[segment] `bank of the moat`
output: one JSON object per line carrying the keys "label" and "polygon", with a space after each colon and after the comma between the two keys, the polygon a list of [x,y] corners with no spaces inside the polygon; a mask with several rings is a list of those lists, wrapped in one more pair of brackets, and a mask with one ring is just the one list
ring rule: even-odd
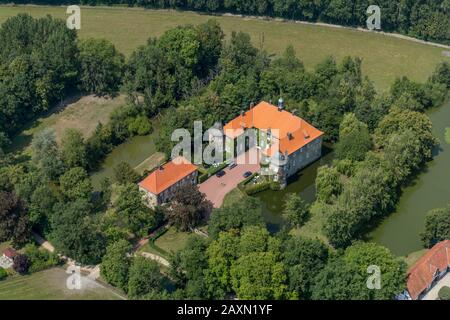
{"label": "bank of the moat", "polygon": [[[405,256],[410,253],[422,249],[420,234],[424,228],[424,216],[431,209],[445,206],[450,203],[450,145],[445,140],[445,129],[450,126],[450,100],[445,105],[432,109],[427,112],[433,124],[433,133],[439,140],[439,145],[435,148],[433,161],[429,162],[411,185],[404,189],[395,211],[387,217],[368,235],[369,240],[379,243],[387,247],[396,255]],[[287,187],[281,191],[265,191],[256,195],[263,203],[263,214],[271,230],[276,230],[282,222],[281,213],[285,194],[292,192],[299,193],[305,201],[312,203],[315,199],[315,188],[314,184],[318,167],[332,162],[333,154],[330,149],[325,148],[323,158],[301,171],[292,179]]]}

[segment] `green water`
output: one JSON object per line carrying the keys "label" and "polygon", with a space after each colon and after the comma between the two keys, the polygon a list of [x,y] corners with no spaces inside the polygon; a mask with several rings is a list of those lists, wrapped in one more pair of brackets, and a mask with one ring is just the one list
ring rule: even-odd
{"label": "green water", "polygon": [[122,162],[127,162],[131,167],[135,167],[155,152],[155,142],[156,136],[153,134],[145,136],[136,136],[124,143],[114,148],[112,152],[106,157],[99,170],[91,175],[91,177],[94,188],[98,188],[99,185],[102,178],[107,177],[113,180],[113,168],[118,164]]}
{"label": "green water", "polygon": [[328,146],[324,146],[322,152],[322,158],[305,168],[289,179],[287,187],[280,191],[275,191],[269,190],[258,193],[254,196],[261,200],[263,204],[263,215],[270,231],[276,231],[283,222],[281,214],[285,197],[288,193],[298,193],[306,202],[311,203],[315,200],[315,181],[318,167],[327,164],[331,164],[334,154]]}
{"label": "green water", "polygon": [[424,218],[426,213],[431,209],[445,206],[450,203],[450,144],[446,143],[445,138],[445,131],[446,127],[450,127],[450,100],[444,106],[431,110],[427,113],[433,123],[433,133],[439,140],[439,146],[434,149],[434,159],[427,165],[425,169],[409,187],[405,188],[397,207],[397,210],[385,219],[370,235],[370,239],[387,247],[395,254],[400,256],[404,256],[414,251],[422,249],[419,233],[424,230]]}
{"label": "green water", "polygon": [[[403,256],[415,251],[422,249],[420,234],[424,228],[424,216],[431,209],[445,206],[450,203],[450,145],[445,140],[445,129],[450,126],[450,100],[444,106],[432,109],[427,113],[433,123],[433,133],[439,140],[439,145],[435,148],[433,161],[429,162],[411,185],[405,188],[399,201],[396,211],[384,219],[368,236],[369,240],[379,243],[387,247],[396,255]],[[325,148],[324,157],[303,170],[291,180],[289,185],[283,191],[265,191],[254,195],[263,201],[263,214],[270,230],[277,230],[283,222],[281,215],[285,194],[292,192],[299,193],[305,201],[310,203],[315,200],[315,180],[318,167],[331,162],[334,154]]]}

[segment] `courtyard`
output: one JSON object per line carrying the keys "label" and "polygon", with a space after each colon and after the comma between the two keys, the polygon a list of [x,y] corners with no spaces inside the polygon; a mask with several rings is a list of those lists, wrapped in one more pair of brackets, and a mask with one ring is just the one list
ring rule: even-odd
{"label": "courtyard", "polygon": [[259,149],[253,148],[234,159],[237,166],[231,169],[228,167],[224,169],[225,175],[218,177],[214,175],[204,182],[199,185],[199,190],[207,196],[205,197],[213,203],[214,208],[218,208],[222,205],[225,195],[235,188],[241,181],[245,179],[243,175],[245,172],[249,171],[253,173],[260,170],[259,158],[260,160]]}

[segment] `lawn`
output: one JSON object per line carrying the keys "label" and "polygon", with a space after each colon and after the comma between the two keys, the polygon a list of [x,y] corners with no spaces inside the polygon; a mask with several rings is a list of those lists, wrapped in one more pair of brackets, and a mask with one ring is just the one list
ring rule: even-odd
{"label": "lawn", "polygon": [[406,262],[407,266],[408,269],[412,267],[427,251],[427,249],[421,249],[423,250],[416,251],[409,254],[408,256],[404,257],[404,261]]}
{"label": "lawn", "polygon": [[89,137],[95,129],[99,122],[107,123],[112,112],[119,107],[125,104],[125,96],[119,96],[113,99],[97,97],[90,95],[89,96],[77,97],[72,98],[51,110],[46,114],[30,122],[19,135],[14,138],[11,145],[13,149],[9,151],[19,151],[29,146],[34,135],[46,128],[50,127],[54,129],[56,134],[56,138],[59,143],[66,128],[74,128],[80,130],[83,134],[85,138]]}
{"label": "lawn", "polygon": [[84,287],[80,290],[69,290],[66,286],[66,282],[68,275],[61,267],[51,269],[35,273],[31,275],[21,276],[16,275],[6,280],[0,282],[0,300],[11,300],[15,299],[22,300],[112,300],[125,299],[123,296],[113,290],[93,281],[82,282]]}
{"label": "lawn", "polygon": [[[443,54],[444,49],[382,35],[354,30],[300,24],[293,22],[269,21],[253,18],[245,18],[226,16],[213,16],[221,25],[228,37],[232,31],[243,31],[250,34],[255,45],[263,48],[270,53],[277,54],[283,51],[288,44],[292,44],[308,69],[312,68],[327,56],[332,55],[339,59],[347,55],[360,56],[363,60],[363,70],[375,83],[378,89],[386,90],[396,77],[405,75],[416,81],[424,81],[430,74],[438,62],[447,59]],[[199,24],[213,17],[208,15],[190,12],[182,12],[170,10],[148,10],[140,8],[82,7],[81,14],[81,29],[79,33],[81,38],[91,37],[108,39],[114,43],[120,51],[129,56],[137,46],[144,44],[148,38],[160,36],[165,30],[181,24]],[[29,13],[37,18],[49,14],[59,18],[67,18],[66,7],[32,6],[2,6],[0,12],[0,24],[10,17],[22,12]]]}
{"label": "lawn", "polygon": [[248,197],[238,188],[232,189],[229,193],[225,195],[222,205],[222,207],[231,205],[241,200],[246,197]]}
{"label": "lawn", "polygon": [[175,228],[171,227],[171,228],[154,242],[154,245],[162,250],[163,252],[159,251],[151,245],[147,243],[147,244],[140,248],[139,252],[147,252],[162,256],[165,258],[168,258],[169,253],[174,253],[181,250],[185,248],[187,242],[190,236],[199,236],[194,233],[177,231]]}

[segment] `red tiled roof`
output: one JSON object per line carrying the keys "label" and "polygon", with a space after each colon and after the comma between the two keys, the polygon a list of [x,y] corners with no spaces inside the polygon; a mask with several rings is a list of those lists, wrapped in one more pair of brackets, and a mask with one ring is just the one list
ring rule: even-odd
{"label": "red tiled roof", "polygon": [[417,263],[409,270],[407,284],[408,291],[413,300],[417,299],[422,292],[432,283],[434,275],[438,269],[441,271],[445,270],[450,264],[450,240],[446,240],[437,244],[427,251],[427,253],[421,257]]}
{"label": "red tiled roof", "polygon": [[191,163],[183,157],[180,156],[163,165],[162,167],[155,170],[151,173],[143,180],[138,184],[143,188],[148,191],[154,194],[158,194],[165,190],[174,184],[190,174],[197,170],[197,167]]}
{"label": "red tiled roof", "polygon": [[[283,153],[287,152],[289,155],[324,134],[317,129],[303,119],[285,110],[280,110],[275,106],[263,101],[246,112],[227,123],[223,128],[225,135],[231,138],[235,138],[242,134],[246,128],[255,128],[263,130],[271,129],[272,135],[279,139],[279,151]],[[289,140],[288,133],[292,135]]]}
{"label": "red tiled roof", "polygon": [[4,250],[3,254],[8,258],[13,259],[16,255],[17,257],[17,253],[14,249],[10,248],[6,248],[8,249]]}

